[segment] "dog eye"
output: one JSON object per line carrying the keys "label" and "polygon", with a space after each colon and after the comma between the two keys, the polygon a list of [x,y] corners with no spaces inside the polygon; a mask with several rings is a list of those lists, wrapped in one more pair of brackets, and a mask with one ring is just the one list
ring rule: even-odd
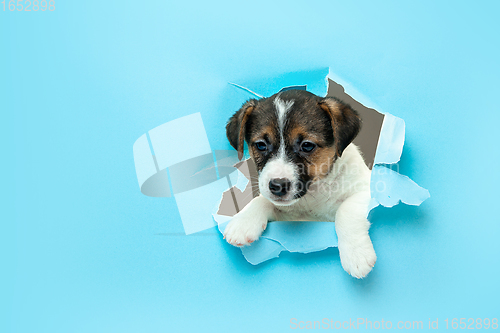
{"label": "dog eye", "polygon": [[256,148],[260,151],[264,151],[267,150],[267,144],[263,141],[259,141],[255,142],[255,144]]}
{"label": "dog eye", "polygon": [[316,146],[317,145],[309,141],[303,141],[300,147],[301,151],[308,153],[313,151],[315,148]]}

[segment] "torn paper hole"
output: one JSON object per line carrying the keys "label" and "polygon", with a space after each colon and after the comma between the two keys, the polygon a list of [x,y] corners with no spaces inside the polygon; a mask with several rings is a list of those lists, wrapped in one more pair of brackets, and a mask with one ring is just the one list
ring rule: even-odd
{"label": "torn paper hole", "polygon": [[[382,165],[395,163],[399,161],[404,143],[405,124],[403,120],[392,115],[381,113],[372,108],[368,108],[346,93],[343,87],[332,79],[327,78],[328,87],[326,96],[337,98],[349,104],[359,113],[363,123],[362,129],[354,141],[361,151],[367,165],[372,171],[371,185],[372,199],[367,212],[379,205],[391,207],[400,202],[413,205],[419,205],[429,197],[429,192],[408,178]],[[279,221],[268,223],[268,227],[257,241],[240,249],[248,262],[255,265],[278,256],[282,251],[306,253],[318,251],[338,245],[335,230],[335,224],[331,222],[317,222],[313,221],[303,222],[290,222]],[[244,191],[236,187],[232,187],[224,192],[217,210],[213,215],[214,219],[218,224],[219,231],[223,233],[232,216],[250,202],[250,198],[258,195],[255,190],[258,186],[255,176],[250,173],[241,172],[248,178],[247,186]],[[251,159],[243,161],[239,166],[246,170],[255,169]],[[294,87],[288,87],[281,89],[289,89]]]}
{"label": "torn paper hole", "polygon": [[[186,234],[194,233],[213,227],[214,221],[207,217],[212,213],[221,233],[230,219],[258,194],[257,175],[255,167],[251,161],[239,161],[236,151],[211,150],[200,113],[190,115],[176,119],[155,128],[143,135],[134,143],[133,151],[138,183],[142,193],[149,196],[175,198]],[[408,178],[387,167],[399,161],[404,143],[405,125],[403,120],[387,113],[381,113],[360,103],[366,99],[359,94],[353,97],[347,94],[337,78],[327,68],[314,71],[292,73],[278,79],[283,90],[294,89],[305,89],[317,94],[335,97],[349,104],[358,111],[363,121],[362,130],[354,141],[361,149],[367,165],[372,171],[371,187],[372,197],[369,210],[379,205],[391,207],[401,202],[417,206],[429,197],[429,192]],[[333,222],[308,222],[271,222],[261,238],[250,246],[241,249],[245,257],[253,265],[278,256],[283,251],[307,253],[321,250],[338,245]],[[248,85],[232,84],[247,92],[251,98],[271,95],[275,85],[267,81]],[[177,150],[181,136],[183,149]],[[191,136],[183,136],[188,131]]]}

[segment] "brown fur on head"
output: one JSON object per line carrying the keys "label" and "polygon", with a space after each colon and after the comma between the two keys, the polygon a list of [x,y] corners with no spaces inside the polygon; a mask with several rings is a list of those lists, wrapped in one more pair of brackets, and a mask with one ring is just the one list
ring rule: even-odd
{"label": "brown fur on head", "polygon": [[337,138],[336,143],[336,148],[338,156],[340,157],[345,148],[352,142],[359,132],[361,128],[361,120],[357,112],[348,105],[333,97],[326,97],[318,105],[330,115],[334,132],[334,136]]}
{"label": "brown fur on head", "polygon": [[258,101],[254,99],[250,99],[230,118],[226,126],[226,134],[231,146],[237,150],[239,158],[241,159],[243,155],[244,145],[244,140],[246,124],[249,116],[257,104]]}
{"label": "brown fur on head", "polygon": [[340,157],[345,149],[357,135],[361,126],[361,121],[356,111],[346,104],[334,98],[322,98],[303,90],[288,90],[260,100],[250,99],[230,118],[226,128],[227,137],[232,146],[237,149],[240,157],[243,155],[244,141],[248,144],[250,155],[254,160],[260,175],[259,178],[264,177],[259,187],[267,188],[269,179],[289,179],[292,184],[290,197],[299,198],[305,194],[310,183],[327,175],[336,159]]}

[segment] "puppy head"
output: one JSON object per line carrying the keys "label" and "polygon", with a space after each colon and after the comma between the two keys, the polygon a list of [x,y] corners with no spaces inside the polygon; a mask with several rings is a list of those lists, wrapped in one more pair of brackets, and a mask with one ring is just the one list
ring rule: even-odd
{"label": "puppy head", "polygon": [[243,156],[244,140],[248,145],[250,154],[256,164],[259,175],[259,192],[276,205],[290,205],[306,194],[309,187],[313,182],[323,178],[330,172],[335,161],[358,134],[361,126],[361,121],[357,113],[350,106],[332,97],[322,98],[303,90],[288,90],[260,100],[250,99],[230,119],[226,127],[227,136],[231,145],[238,150],[239,158]]}

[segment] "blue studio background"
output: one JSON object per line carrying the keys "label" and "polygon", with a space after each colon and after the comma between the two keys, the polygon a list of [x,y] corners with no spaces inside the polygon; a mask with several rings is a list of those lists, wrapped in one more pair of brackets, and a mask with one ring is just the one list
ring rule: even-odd
{"label": "blue studio background", "polygon": [[[329,319],[344,321],[366,318],[372,321],[424,321],[439,319],[440,330],[448,318],[500,318],[499,284],[500,222],[498,207],[500,180],[498,82],[500,71],[498,1],[432,1],[407,2],[395,1],[254,1],[250,2],[170,1],[55,1],[55,11],[21,12],[0,9],[0,82],[2,197],[0,240],[0,332],[165,332],[198,331],[278,332],[290,330],[292,317],[300,321]],[[279,258],[254,267],[245,261],[239,250],[228,245],[214,229],[190,236],[181,236],[182,224],[173,198],[161,199],[146,197],[139,191],[132,154],[133,142],[147,131],[170,120],[196,112],[202,113],[212,149],[229,147],[222,135],[226,120],[242,101],[228,108],[224,98],[235,91],[226,82],[279,77],[284,73],[328,67],[383,110],[406,120],[406,141],[399,170],[430,191],[431,197],[419,207],[400,205],[390,209],[380,208],[373,213],[371,235],[379,260],[368,278],[358,281],[342,271],[337,248],[307,255],[283,253]]]}

